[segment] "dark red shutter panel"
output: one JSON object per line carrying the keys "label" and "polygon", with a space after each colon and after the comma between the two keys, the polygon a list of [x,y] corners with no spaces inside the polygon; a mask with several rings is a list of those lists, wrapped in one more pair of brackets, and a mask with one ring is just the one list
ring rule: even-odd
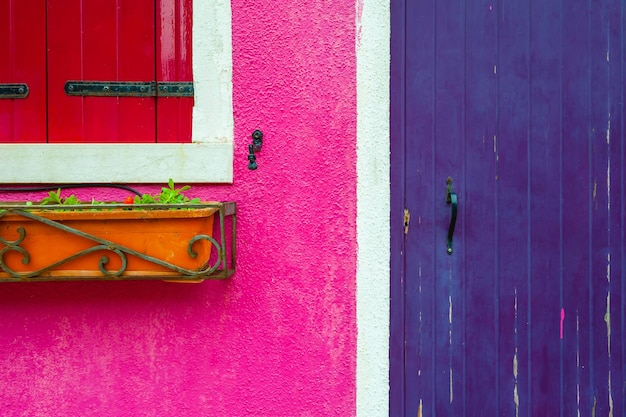
{"label": "dark red shutter panel", "polygon": [[44,142],[46,135],[46,74],[45,3],[40,0],[2,0],[0,6],[0,84],[11,83],[24,83],[28,85],[29,93],[26,98],[14,99],[4,99],[0,97],[0,142],[19,142],[23,143]]}
{"label": "dark red shutter panel", "polygon": [[68,81],[192,82],[192,0],[0,0],[0,45],[7,58],[0,60],[0,83],[26,82],[31,90],[27,99],[0,99],[0,142],[42,142],[63,143],[83,142],[88,143],[191,142],[193,97],[118,97],[68,96],[63,88]]}
{"label": "dark red shutter panel", "polygon": [[[158,18],[157,31],[157,81],[192,81],[192,0],[157,0],[157,14]],[[190,142],[191,138],[193,97],[183,97],[177,98],[170,97],[157,99],[157,127],[158,142]]]}
{"label": "dark red shutter panel", "polygon": [[82,97],[65,95],[64,86],[68,80],[101,81],[153,81],[155,77],[155,9],[154,0],[91,0],[87,1],[71,0],[48,0],[48,64],[49,124],[48,143],[75,142],[103,143],[108,142],[154,142],[156,125],[155,97]]}

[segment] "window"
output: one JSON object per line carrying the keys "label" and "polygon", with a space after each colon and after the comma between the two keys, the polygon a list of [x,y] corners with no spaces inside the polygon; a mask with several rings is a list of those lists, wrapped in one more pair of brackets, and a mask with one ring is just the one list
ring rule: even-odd
{"label": "window", "polygon": [[[41,182],[160,182],[170,177],[179,182],[232,182],[232,112],[230,2],[198,0],[27,0],[0,0],[0,45],[9,52],[10,62],[0,63],[0,83],[28,82],[29,94],[27,98],[0,99],[0,178],[0,182],[24,183]],[[72,97],[63,89],[67,80],[121,81],[188,82],[193,79],[194,97]]]}

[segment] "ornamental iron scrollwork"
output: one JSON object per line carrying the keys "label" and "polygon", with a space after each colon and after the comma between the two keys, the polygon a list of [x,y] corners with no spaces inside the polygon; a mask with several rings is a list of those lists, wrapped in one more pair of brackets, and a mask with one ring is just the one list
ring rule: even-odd
{"label": "ornamental iron scrollwork", "polygon": [[[189,258],[197,258],[200,254],[193,248],[200,242],[204,241],[211,245],[208,259],[198,269],[191,269],[167,260],[161,259],[124,245],[67,225],[52,216],[46,216],[46,212],[53,210],[47,206],[34,206],[10,204],[0,206],[0,225],[4,222],[3,218],[10,214],[44,224],[50,227],[85,239],[92,242],[93,246],[83,249],[43,267],[27,271],[17,271],[9,266],[5,260],[7,254],[14,252],[21,256],[22,265],[29,265],[36,254],[31,253],[21,245],[28,236],[28,228],[20,223],[14,230],[18,237],[12,240],[0,236],[0,268],[4,274],[0,274],[0,281],[34,281],[102,279],[106,280],[143,279],[155,279],[173,281],[194,281],[208,279],[225,279],[233,275],[235,267],[236,207],[234,202],[185,205],[140,205],[140,210],[174,210],[179,209],[190,210],[208,208],[214,208],[219,223],[213,227],[219,236],[219,240],[211,236],[212,231],[195,235],[188,241],[186,251]],[[93,276],[84,275],[68,276],[54,273],[60,266],[90,254],[103,252],[98,261],[97,269],[100,273]],[[169,272],[133,274],[127,270],[129,256],[137,258]],[[92,205],[64,206],[63,211],[75,211],[95,210]],[[128,205],[107,204],[98,206],[98,210],[117,209],[128,209]],[[107,267],[112,255],[119,260],[120,267],[111,269]],[[230,243],[226,237],[226,218],[230,218]]]}

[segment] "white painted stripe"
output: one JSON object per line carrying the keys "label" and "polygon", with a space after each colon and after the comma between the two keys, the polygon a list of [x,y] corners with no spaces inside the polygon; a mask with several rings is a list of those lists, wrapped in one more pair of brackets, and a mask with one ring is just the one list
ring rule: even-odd
{"label": "white painted stripe", "polygon": [[358,417],[389,417],[389,346],[390,226],[389,218],[390,202],[389,151],[390,147],[389,116],[390,16],[390,0],[357,0],[357,38],[356,42],[357,64],[357,252],[357,335],[356,405]]}

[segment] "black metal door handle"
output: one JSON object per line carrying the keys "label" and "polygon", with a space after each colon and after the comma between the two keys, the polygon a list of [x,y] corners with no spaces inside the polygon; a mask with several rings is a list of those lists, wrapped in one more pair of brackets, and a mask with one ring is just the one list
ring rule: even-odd
{"label": "black metal door handle", "polygon": [[447,252],[450,256],[453,252],[452,248],[453,236],[457,218],[458,200],[457,194],[452,191],[452,179],[448,176],[447,183],[446,202],[451,205],[451,218],[447,238]]}

